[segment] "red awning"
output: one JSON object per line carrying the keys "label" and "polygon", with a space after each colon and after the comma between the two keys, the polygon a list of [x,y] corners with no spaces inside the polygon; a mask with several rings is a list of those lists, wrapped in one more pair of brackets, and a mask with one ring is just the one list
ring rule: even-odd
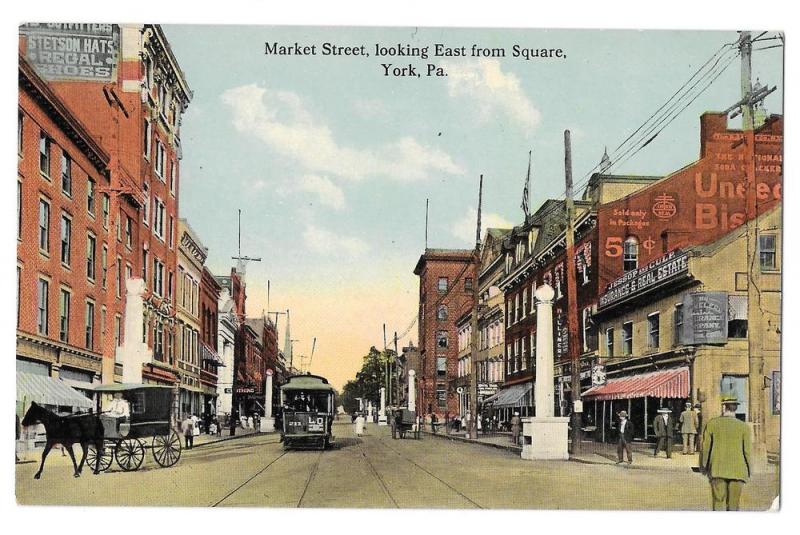
{"label": "red awning", "polygon": [[604,385],[594,387],[585,392],[582,397],[600,401],[605,400],[627,399],[648,397],[667,398],[689,398],[689,367],[682,367],[674,369],[611,379]]}

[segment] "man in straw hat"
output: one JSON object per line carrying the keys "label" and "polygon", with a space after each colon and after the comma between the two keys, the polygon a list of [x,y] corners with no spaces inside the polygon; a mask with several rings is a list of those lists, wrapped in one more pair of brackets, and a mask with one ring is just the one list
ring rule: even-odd
{"label": "man in straw hat", "polygon": [[618,440],[617,450],[618,460],[616,464],[621,464],[623,461],[623,451],[627,453],[627,463],[632,465],[632,456],[630,444],[633,440],[634,430],[632,422],[628,420],[627,412],[623,410],[619,412],[618,417],[619,417]]}
{"label": "man in straw hat", "polygon": [[713,510],[738,510],[741,493],[751,474],[751,440],[749,426],[735,417],[739,402],[734,394],[722,394],[722,416],[713,418],[706,424],[703,435],[700,464],[700,470],[709,477],[712,494]]}
{"label": "man in straw hat", "polygon": [[658,409],[658,413],[653,422],[654,433],[657,440],[654,452],[654,457],[657,456],[660,450],[664,448],[667,459],[671,458],[673,446],[673,432],[675,428],[675,423],[669,408],[663,407]]}
{"label": "man in straw hat", "polygon": [[695,454],[695,448],[696,436],[698,429],[698,420],[697,413],[693,409],[692,403],[688,401],[685,404],[685,409],[681,414],[679,418],[680,430],[682,437],[682,442],[683,446],[682,455]]}

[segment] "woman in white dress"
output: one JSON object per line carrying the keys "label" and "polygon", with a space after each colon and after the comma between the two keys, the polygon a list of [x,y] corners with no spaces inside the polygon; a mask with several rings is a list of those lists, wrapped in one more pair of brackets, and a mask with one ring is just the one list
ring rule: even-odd
{"label": "woman in white dress", "polygon": [[360,437],[363,435],[364,429],[365,419],[363,415],[359,413],[356,418],[354,425],[354,429],[356,436]]}

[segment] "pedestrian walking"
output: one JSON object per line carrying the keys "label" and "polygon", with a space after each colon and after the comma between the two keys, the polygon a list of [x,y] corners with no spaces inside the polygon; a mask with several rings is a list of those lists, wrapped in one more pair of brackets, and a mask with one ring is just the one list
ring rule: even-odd
{"label": "pedestrian walking", "polygon": [[697,414],[693,409],[691,402],[686,402],[685,409],[681,414],[679,418],[680,431],[682,436],[682,455],[695,454],[695,447],[696,437],[698,430]]}
{"label": "pedestrian walking", "polygon": [[359,413],[355,418],[354,427],[354,432],[357,437],[361,437],[364,433],[364,427],[366,420],[364,416]]}
{"label": "pedestrian walking", "polygon": [[709,478],[712,496],[712,506],[714,511],[723,510],[734,511],[739,509],[740,497],[744,486],[751,476],[751,437],[748,425],[736,418],[736,410],[739,403],[735,395],[727,395],[722,396],[722,415],[711,419],[706,425],[703,433],[700,468]]}
{"label": "pedestrian walking", "polygon": [[519,416],[519,412],[515,412],[511,420],[511,425],[512,441],[515,445],[519,445],[519,440],[521,429],[521,420]]}
{"label": "pedestrian walking", "polygon": [[187,415],[182,422],[181,426],[185,441],[186,449],[192,449],[193,445],[193,440],[194,422],[191,416]]}
{"label": "pedestrian walking", "polygon": [[658,409],[658,413],[654,420],[653,425],[656,441],[656,445],[654,451],[654,457],[656,457],[661,449],[665,450],[667,458],[671,460],[671,456],[673,445],[673,432],[675,428],[675,424],[669,408],[663,407]]}
{"label": "pedestrian walking", "polygon": [[634,432],[633,422],[629,421],[627,412],[623,410],[618,414],[619,420],[617,455],[618,459],[616,464],[621,464],[623,461],[623,452],[627,453],[627,463],[632,465],[632,453],[630,444],[633,440]]}
{"label": "pedestrian walking", "polygon": [[697,418],[697,429],[698,431],[696,437],[696,451],[699,452],[702,450],[703,419],[703,417],[700,402],[694,405],[694,410],[696,414]]}
{"label": "pedestrian walking", "polygon": [[438,421],[438,417],[435,413],[431,413],[431,428],[433,433],[436,434],[437,432]]}

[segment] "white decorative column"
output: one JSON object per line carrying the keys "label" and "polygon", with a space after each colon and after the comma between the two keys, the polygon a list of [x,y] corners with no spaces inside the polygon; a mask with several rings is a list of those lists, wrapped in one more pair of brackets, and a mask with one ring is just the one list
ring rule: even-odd
{"label": "white decorative column", "polygon": [[275,432],[275,421],[272,413],[273,407],[272,403],[273,399],[273,371],[267,368],[266,373],[265,400],[264,405],[265,414],[261,424],[261,428],[262,432]]}
{"label": "white decorative column", "polygon": [[151,359],[150,352],[143,340],[144,329],[143,325],[144,311],[143,294],[145,290],[144,280],[140,278],[131,278],[126,280],[126,299],[124,319],[124,340],[122,345],[116,348],[117,359],[123,366],[123,372],[122,379],[124,383],[142,384],[142,365]]}
{"label": "white decorative column", "polygon": [[[534,394],[535,404],[535,416],[524,420],[523,429],[524,443],[522,453],[522,458],[531,460],[538,459],[565,460],[569,459],[568,448],[568,426],[569,418],[554,416],[554,365],[552,307],[554,293],[553,288],[546,284],[535,290],[537,320],[536,327],[536,361]],[[531,438],[531,444],[527,444],[527,437]]]}
{"label": "white decorative column", "polygon": [[416,412],[416,395],[415,374],[415,370],[412,369],[408,371],[408,410],[412,412]]}
{"label": "white decorative column", "polygon": [[387,425],[386,406],[386,391],[385,387],[381,387],[380,392],[380,410],[378,420],[378,424],[383,426]]}

